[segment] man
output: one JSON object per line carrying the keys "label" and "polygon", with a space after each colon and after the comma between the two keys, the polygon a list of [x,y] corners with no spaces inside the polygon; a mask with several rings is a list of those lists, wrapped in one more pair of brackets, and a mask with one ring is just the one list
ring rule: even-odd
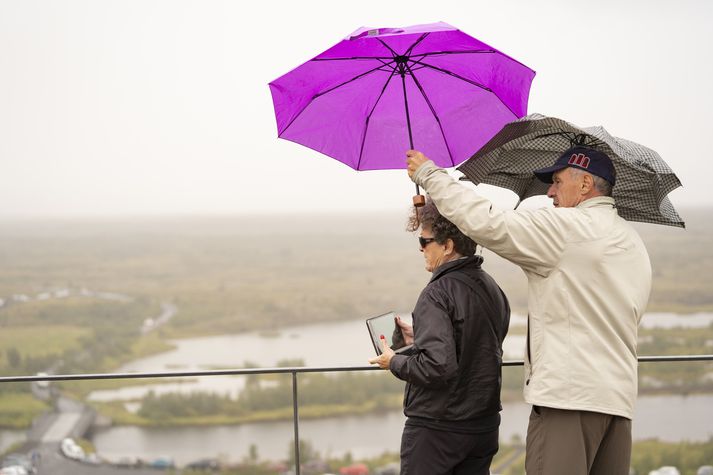
{"label": "man", "polygon": [[535,210],[498,210],[486,199],[461,185],[417,151],[407,151],[409,177],[429,193],[441,213],[472,239],[522,268],[528,279],[528,338],[525,359],[524,398],[533,405],[527,433],[526,472],[530,475],[628,474],[631,449],[631,423],[637,391],[637,327],[648,300],[651,283],[651,266],[645,246],[633,228],[617,214],[611,191],[615,183],[615,170],[609,157],[602,152],[582,147],[567,150],[550,168],[534,171],[538,179],[551,184],[547,196],[553,199],[554,207]]}

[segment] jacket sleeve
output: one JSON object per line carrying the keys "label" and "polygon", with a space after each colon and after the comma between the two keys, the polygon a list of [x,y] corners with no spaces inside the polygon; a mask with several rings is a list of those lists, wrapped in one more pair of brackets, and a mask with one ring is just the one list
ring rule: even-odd
{"label": "jacket sleeve", "polygon": [[506,211],[495,208],[490,201],[458,183],[443,170],[428,161],[419,168],[412,179],[426,190],[442,215],[455,224],[465,234],[481,245],[528,271],[545,276],[556,266],[559,261],[567,240],[568,231],[563,220],[549,209],[519,211],[511,210]]}
{"label": "jacket sleeve", "polygon": [[414,319],[417,323],[414,327],[414,354],[408,356],[400,354],[394,355],[390,364],[390,368],[393,374],[400,379],[419,386],[436,386],[446,384],[457,372],[458,367],[456,353],[456,348],[451,320],[441,298],[434,298],[434,290],[427,288],[420,297],[414,312]]}

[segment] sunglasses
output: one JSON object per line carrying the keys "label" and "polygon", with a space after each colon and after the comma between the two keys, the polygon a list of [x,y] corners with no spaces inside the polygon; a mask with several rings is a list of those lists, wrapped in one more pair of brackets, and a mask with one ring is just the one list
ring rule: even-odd
{"label": "sunglasses", "polygon": [[425,238],[421,236],[418,237],[419,244],[421,249],[425,248],[426,246],[432,242],[436,241],[436,239],[434,238]]}

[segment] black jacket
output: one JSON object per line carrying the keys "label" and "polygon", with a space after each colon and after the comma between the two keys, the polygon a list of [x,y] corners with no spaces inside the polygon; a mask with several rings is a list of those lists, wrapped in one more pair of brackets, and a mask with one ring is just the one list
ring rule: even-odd
{"label": "black jacket", "polygon": [[443,264],[435,270],[429,283],[422,292],[413,311],[414,345],[411,354],[397,354],[391,359],[390,368],[395,376],[407,382],[404,400],[404,412],[407,417],[446,422],[463,422],[474,421],[498,414],[501,409],[500,399],[501,381],[502,343],[508,330],[510,310],[507,298],[494,280],[481,267],[482,257],[472,256]]}

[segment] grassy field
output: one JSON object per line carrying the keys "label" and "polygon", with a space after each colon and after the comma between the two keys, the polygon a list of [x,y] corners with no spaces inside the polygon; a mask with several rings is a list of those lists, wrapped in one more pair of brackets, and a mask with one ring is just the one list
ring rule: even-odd
{"label": "grassy field", "polygon": [[37,400],[30,393],[5,392],[0,394],[0,427],[15,429],[19,429],[29,427],[33,419],[46,410],[48,406],[42,402]]}
{"label": "grassy field", "polygon": [[[79,344],[82,338],[90,334],[90,330],[78,326],[62,325],[50,325],[45,326],[9,327],[3,328],[0,334],[0,348],[6,349],[15,348],[22,358],[31,358],[62,354],[66,350],[76,348]],[[7,351],[0,353],[0,365],[7,365]]]}
{"label": "grassy field", "polygon": [[[414,236],[404,231],[405,215],[390,215],[237,217],[107,221],[0,222],[0,296],[10,305],[14,294],[36,295],[62,288],[87,288],[121,293],[154,301],[175,301],[181,311],[168,330],[174,334],[219,333],[257,327],[269,329],[275,322],[318,321],[359,318],[389,307],[408,311],[428,278]],[[650,306],[651,311],[673,310],[687,312],[713,309],[713,294],[708,283],[713,277],[713,256],[707,244],[713,237],[713,222],[707,218],[713,210],[695,209],[681,211],[689,226],[686,230],[635,223],[650,251],[655,277]],[[486,267],[500,281],[518,310],[526,309],[525,279],[519,269],[486,251]]]}

